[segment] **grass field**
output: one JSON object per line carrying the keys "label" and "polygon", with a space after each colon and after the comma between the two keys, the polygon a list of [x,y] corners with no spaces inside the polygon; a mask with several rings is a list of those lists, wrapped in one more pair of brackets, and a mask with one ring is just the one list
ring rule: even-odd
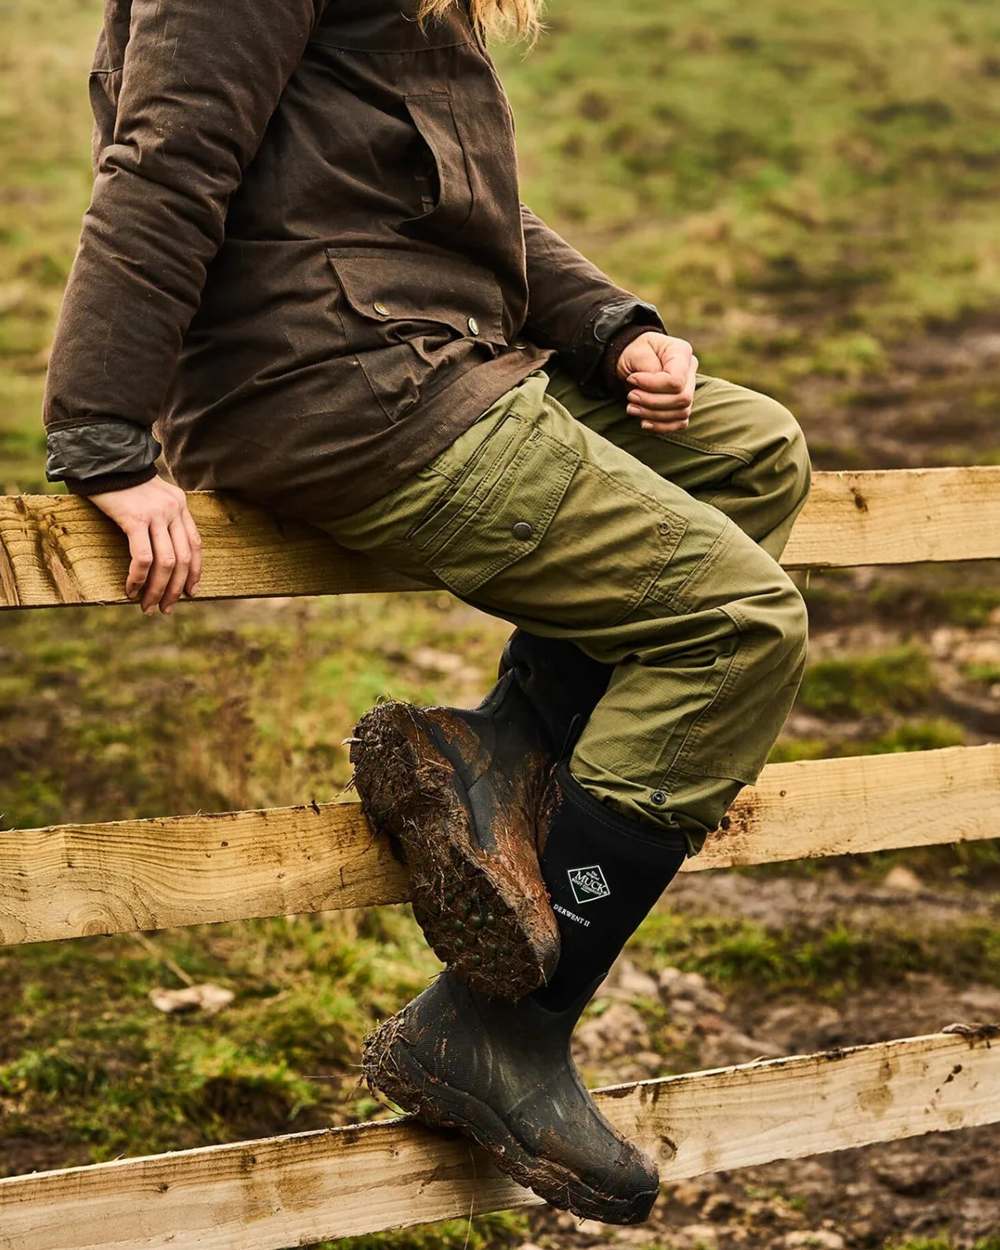
{"label": "grass field", "polygon": [[[772,392],[799,413],[821,467],[999,463],[1000,359],[1000,8],[989,0],[754,3],[558,0],[535,51],[496,50],[516,110],[524,198],[621,283],[658,302],[673,330],[694,340],[705,369]],[[379,695],[470,704],[487,688],[507,628],[442,595],[182,607],[171,621],[114,609],[0,616],[0,828],[331,799],[350,781],[343,736]],[[364,1031],[425,983],[436,967],[404,907],[0,951],[0,1175],[387,1114],[358,1083],[357,1054]],[[745,1042],[787,1050],[928,1031],[963,1013],[1000,1008],[1000,851],[984,845],[687,880],[674,908],[650,919],[629,955],[652,995],[630,1004],[600,996],[589,1014],[579,1052],[588,1078],[600,1081],[754,1057]],[[1000,579],[995,566],[814,575],[807,588],[813,634],[811,667],[775,759],[995,741],[1000,733]],[[39,408],[48,342],[90,182],[86,71],[99,20],[100,0],[10,0],[0,15],[0,486],[5,492],[45,490]],[[999,1250],[998,1134],[986,1130],[692,1183],[669,1195],[637,1250],[809,1250],[903,1250]],[[393,1250],[538,1245],[560,1250],[607,1243],[603,1235],[545,1213],[501,1216],[354,1243]],[[162,1016],[147,994],[184,978],[227,986],[236,998],[219,1016]],[[891,873],[904,864],[918,876],[909,893]]]}

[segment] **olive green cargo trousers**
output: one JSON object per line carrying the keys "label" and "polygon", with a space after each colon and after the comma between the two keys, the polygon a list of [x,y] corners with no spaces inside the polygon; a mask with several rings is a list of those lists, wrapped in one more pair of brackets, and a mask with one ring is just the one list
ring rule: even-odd
{"label": "olive green cargo trousers", "polygon": [[369,507],[326,527],[340,543],[410,575],[443,585],[471,604],[538,635],[572,640],[589,656],[615,666],[610,683],[577,742],[569,768],[584,787],[631,818],[684,831],[694,852],[718,823],[742,785],[755,781],[794,699],[805,660],[807,621],[802,596],[776,561],[809,489],[810,469],[803,434],[791,414],[773,399],[723,380],[699,375],[689,429],[668,436],[645,433],[619,400],[588,398],[556,365],[534,371],[504,395],[427,467]]}

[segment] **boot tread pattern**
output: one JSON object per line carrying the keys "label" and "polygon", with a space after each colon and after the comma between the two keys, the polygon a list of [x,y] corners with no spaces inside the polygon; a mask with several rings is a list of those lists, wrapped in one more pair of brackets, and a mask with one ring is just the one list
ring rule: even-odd
{"label": "boot tread pattern", "polygon": [[[454,788],[455,773],[450,763],[439,753],[430,734],[421,731],[419,710],[401,702],[387,701],[368,711],[355,728],[351,756],[355,769],[355,784],[366,816],[374,830],[388,836],[410,873],[413,913],[437,957],[474,990],[514,1002],[545,983],[546,954],[530,934],[519,913],[520,898],[510,898],[474,841],[468,814]],[[490,951],[486,961],[479,952]]]}

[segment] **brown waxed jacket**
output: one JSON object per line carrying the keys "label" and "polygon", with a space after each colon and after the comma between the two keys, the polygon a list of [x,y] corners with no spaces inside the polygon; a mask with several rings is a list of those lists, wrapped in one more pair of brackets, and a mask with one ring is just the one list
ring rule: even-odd
{"label": "brown waxed jacket", "polygon": [[108,0],[92,74],[95,183],[50,357],[45,404],[49,478],[88,494],[147,479],[159,445],[179,484],[189,489],[229,489],[315,523],[352,512],[384,494],[432,459],[501,394],[557,353],[591,394],[608,390],[605,343],[631,325],[663,326],[656,309],[616,285],[520,202],[512,116],[501,82],[462,0],[422,31],[414,19],[415,0]]}

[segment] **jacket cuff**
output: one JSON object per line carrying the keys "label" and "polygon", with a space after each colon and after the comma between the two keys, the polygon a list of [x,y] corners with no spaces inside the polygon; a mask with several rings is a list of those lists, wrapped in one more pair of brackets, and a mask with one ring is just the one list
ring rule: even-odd
{"label": "jacket cuff", "polygon": [[583,394],[593,397],[603,397],[617,392],[607,390],[602,366],[606,350],[615,336],[626,327],[641,326],[643,330],[654,329],[667,333],[664,324],[655,306],[634,297],[598,304],[584,323],[572,352],[571,368]]}
{"label": "jacket cuff", "polygon": [[57,427],[48,429],[45,473],[48,481],[59,481],[69,479],[85,480],[88,484],[95,479],[146,472],[160,454],[161,447],[148,428],[130,421],[118,418]]}
{"label": "jacket cuff", "polygon": [[62,479],[68,491],[72,494],[86,496],[126,489],[144,483],[156,476],[156,464],[150,464],[145,468],[134,472],[110,473],[84,478],[66,477]]}
{"label": "jacket cuff", "polygon": [[631,388],[626,380],[618,375],[617,368],[620,357],[626,347],[633,341],[653,328],[644,324],[632,324],[619,331],[612,337],[604,351],[600,367],[600,379],[607,393],[612,396],[624,398]]}

